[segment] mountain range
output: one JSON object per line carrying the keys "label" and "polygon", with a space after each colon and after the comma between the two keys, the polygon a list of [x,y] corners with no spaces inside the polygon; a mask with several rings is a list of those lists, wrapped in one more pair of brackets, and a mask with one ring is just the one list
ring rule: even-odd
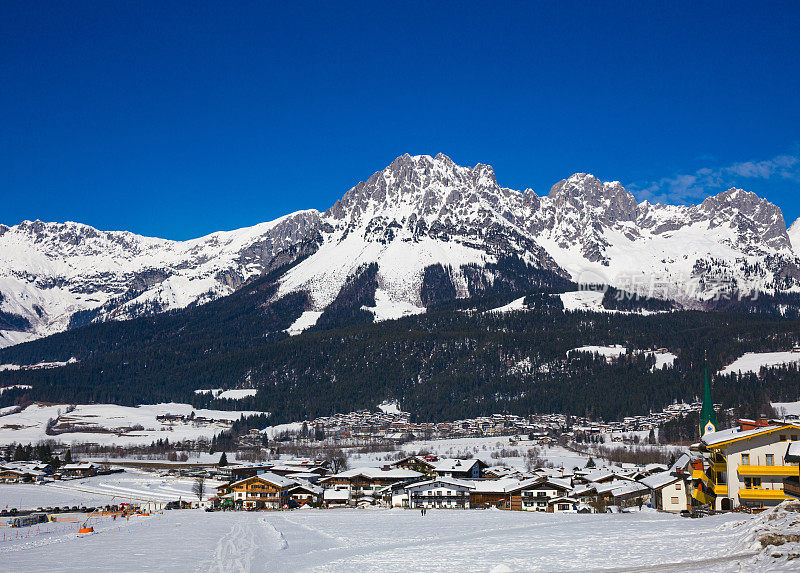
{"label": "mountain range", "polygon": [[788,230],[780,208],[750,192],[733,188],[692,206],[640,203],[618,182],[604,182],[580,172],[555,184],[547,196],[500,187],[490,166],[461,167],[441,153],[435,157],[404,155],[351,189],[327,211],[303,210],[270,222],[186,241],[150,238],[123,231],[102,231],[77,223],[24,222],[11,227],[0,225],[0,346],[7,346],[88,324],[139,317],[198,305],[229,295],[260,276],[277,274],[272,301],[296,292],[305,295],[302,313],[287,330],[291,335],[324,323],[326,313],[359,313],[377,321],[421,313],[438,304],[498,291],[521,292],[547,284],[588,283],[609,285],[625,291],[669,300],[683,308],[701,308],[722,294],[738,296],[749,291],[770,294],[800,291],[800,221]]}

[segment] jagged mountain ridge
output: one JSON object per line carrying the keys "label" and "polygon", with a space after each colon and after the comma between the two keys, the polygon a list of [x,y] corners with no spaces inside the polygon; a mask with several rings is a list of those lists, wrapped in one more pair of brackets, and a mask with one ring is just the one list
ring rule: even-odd
{"label": "jagged mountain ridge", "polygon": [[[353,188],[323,214],[313,210],[297,212],[271,222],[182,242],[143,237],[127,232],[101,231],[75,223],[25,222],[0,230],[0,344],[13,343],[94,321],[128,318],[203,303],[231,293],[244,283],[301,256],[306,257],[282,276],[277,297],[303,289],[311,301],[295,332],[312,325],[341,292],[343,286],[369,265],[377,264],[370,306],[364,306],[378,320],[424,311],[432,283],[455,297],[467,297],[503,281],[516,285],[537,280],[534,270],[581,282],[598,282],[693,304],[728,289],[775,291],[796,290],[800,269],[780,208],[750,193],[734,188],[690,207],[640,203],[618,182],[603,182],[589,174],[576,174],[555,184],[548,195],[540,197],[529,189],[522,192],[500,187],[491,166],[461,167],[441,153],[435,157],[404,155]],[[514,256],[525,264],[511,279],[501,262]]]}
{"label": "jagged mountain ridge", "polygon": [[0,312],[17,317],[22,326],[15,329],[0,329],[0,342],[14,343],[60,331],[89,322],[126,318],[203,303],[233,292],[247,281],[272,269],[276,256],[309,237],[319,225],[319,213],[313,210],[291,214],[271,222],[233,231],[216,233],[188,241],[175,241],[146,237],[123,231],[99,231],[89,226],[76,223],[23,222],[13,227],[0,226]]}

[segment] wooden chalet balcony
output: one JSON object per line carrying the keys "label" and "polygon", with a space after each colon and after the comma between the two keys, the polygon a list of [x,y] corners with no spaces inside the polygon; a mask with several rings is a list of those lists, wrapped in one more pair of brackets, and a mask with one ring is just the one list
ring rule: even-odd
{"label": "wooden chalet balcony", "polygon": [[717,461],[712,464],[712,467],[713,471],[718,472],[726,472],[727,470],[727,463],[723,461],[721,462]]}
{"label": "wooden chalet balcony", "polygon": [[718,496],[727,496],[728,492],[728,488],[727,484],[715,484],[714,487],[714,493]]}
{"label": "wooden chalet balcony", "polygon": [[800,478],[792,476],[794,477],[788,477],[783,480],[784,488],[784,493],[788,496],[800,498]]}
{"label": "wooden chalet balcony", "polygon": [[741,499],[752,500],[780,500],[789,499],[785,494],[783,489],[742,489],[738,492]]}
{"label": "wooden chalet balcony", "polygon": [[782,465],[740,465],[737,472],[741,475],[770,476],[800,476],[800,466]]}

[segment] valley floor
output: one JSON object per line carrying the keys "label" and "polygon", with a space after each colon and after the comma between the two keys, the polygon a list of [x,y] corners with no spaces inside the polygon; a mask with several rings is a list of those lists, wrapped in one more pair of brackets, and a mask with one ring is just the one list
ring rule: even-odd
{"label": "valley floor", "polygon": [[[414,510],[342,509],[283,512],[205,512],[197,510],[172,511],[112,522],[109,518],[95,522],[96,535],[78,538],[72,524],[47,523],[28,537],[0,541],[0,569],[8,571],[168,571],[172,573],[187,571],[217,572],[252,571],[478,571],[638,571],[648,570],[683,571],[701,566],[705,571],[782,570],[791,562],[757,557],[752,538],[753,527],[762,520],[757,517],[729,514],[700,519],[688,519],[647,510],[632,514],[568,515],[494,511],[431,510],[424,517]],[[13,537],[13,529],[3,532]]]}

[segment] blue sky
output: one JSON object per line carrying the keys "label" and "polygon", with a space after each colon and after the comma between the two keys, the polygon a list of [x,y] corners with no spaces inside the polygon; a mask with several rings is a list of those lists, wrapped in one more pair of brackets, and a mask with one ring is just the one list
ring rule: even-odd
{"label": "blue sky", "polygon": [[74,220],[100,227],[179,239],[254,224],[303,208],[326,209],[349,188],[403,153],[446,153],[461,165],[492,164],[501,185],[546,194],[553,183],[579,170],[624,183],[641,199],[692,203],[733,185],[753,190],[781,206],[789,223],[800,215],[800,70],[797,41],[800,2],[618,2],[428,3],[387,3],[145,2],[11,2],[0,3],[0,222],[13,225],[23,219]]}

